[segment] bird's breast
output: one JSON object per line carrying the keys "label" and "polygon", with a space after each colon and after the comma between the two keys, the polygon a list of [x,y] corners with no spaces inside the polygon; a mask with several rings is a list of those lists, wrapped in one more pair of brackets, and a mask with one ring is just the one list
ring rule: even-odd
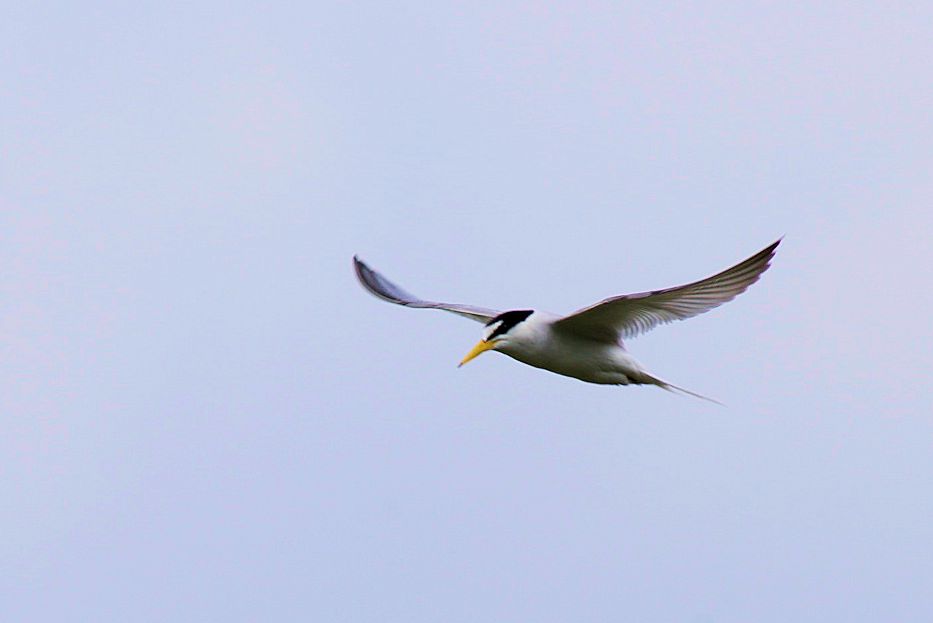
{"label": "bird's breast", "polygon": [[593,383],[608,384],[627,384],[632,381],[626,372],[635,372],[641,368],[621,345],[606,343],[565,335],[551,331],[538,335],[534,340],[526,340],[512,345],[502,351],[515,359],[532,366]]}

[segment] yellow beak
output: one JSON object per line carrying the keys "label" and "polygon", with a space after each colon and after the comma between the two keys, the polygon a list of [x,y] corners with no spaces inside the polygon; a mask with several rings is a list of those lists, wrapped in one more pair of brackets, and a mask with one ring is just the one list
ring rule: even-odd
{"label": "yellow beak", "polygon": [[490,350],[494,348],[494,342],[488,341],[480,341],[465,357],[460,363],[458,367],[462,366],[470,361],[485,351]]}

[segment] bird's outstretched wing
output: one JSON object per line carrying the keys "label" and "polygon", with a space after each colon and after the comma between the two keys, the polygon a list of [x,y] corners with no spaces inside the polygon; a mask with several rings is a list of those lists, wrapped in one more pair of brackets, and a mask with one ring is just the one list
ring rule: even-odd
{"label": "bird's outstretched wing", "polygon": [[354,255],[354,266],[357,277],[363,286],[376,297],[389,302],[413,308],[439,309],[457,314],[478,322],[487,323],[501,313],[493,310],[466,305],[435,302],[423,300],[407,292],[368,266]]}
{"label": "bird's outstretched wing", "polygon": [[701,314],[733,299],[755,282],[768,267],[781,240],[780,239],[746,260],[711,277],[689,284],[661,290],[612,297],[568,315],[555,323],[553,328],[601,341],[616,341],[622,338],[629,338],[648,331],[660,324],[689,318]]}

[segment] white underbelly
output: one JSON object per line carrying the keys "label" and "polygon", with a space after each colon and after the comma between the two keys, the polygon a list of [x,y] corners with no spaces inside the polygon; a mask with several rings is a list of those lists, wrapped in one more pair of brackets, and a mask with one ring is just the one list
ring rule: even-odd
{"label": "white underbelly", "polygon": [[503,352],[517,360],[532,366],[593,383],[626,385],[635,381],[641,368],[637,361],[620,346],[562,336],[560,339],[553,339],[533,350],[522,350],[514,352]]}

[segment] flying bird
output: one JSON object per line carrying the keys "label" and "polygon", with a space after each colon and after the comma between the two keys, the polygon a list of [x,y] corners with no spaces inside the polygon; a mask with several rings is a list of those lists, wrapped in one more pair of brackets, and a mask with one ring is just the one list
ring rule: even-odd
{"label": "flying bird", "polygon": [[411,294],[395,284],[354,256],[354,267],[359,281],[372,295],[389,302],[413,308],[438,309],[454,313],[484,324],[482,338],[458,365],[464,365],[485,351],[499,351],[523,363],[591,383],[621,385],[655,385],[669,391],[674,390],[713,402],[717,401],[669,383],[648,373],[625,348],[623,339],[633,338],[662,324],[685,319],[704,313],[731,300],[743,292],[767,270],[781,239],[734,266],[705,279],[677,287],[611,297],[564,316],[535,309],[500,311],[472,306],[428,301]]}

